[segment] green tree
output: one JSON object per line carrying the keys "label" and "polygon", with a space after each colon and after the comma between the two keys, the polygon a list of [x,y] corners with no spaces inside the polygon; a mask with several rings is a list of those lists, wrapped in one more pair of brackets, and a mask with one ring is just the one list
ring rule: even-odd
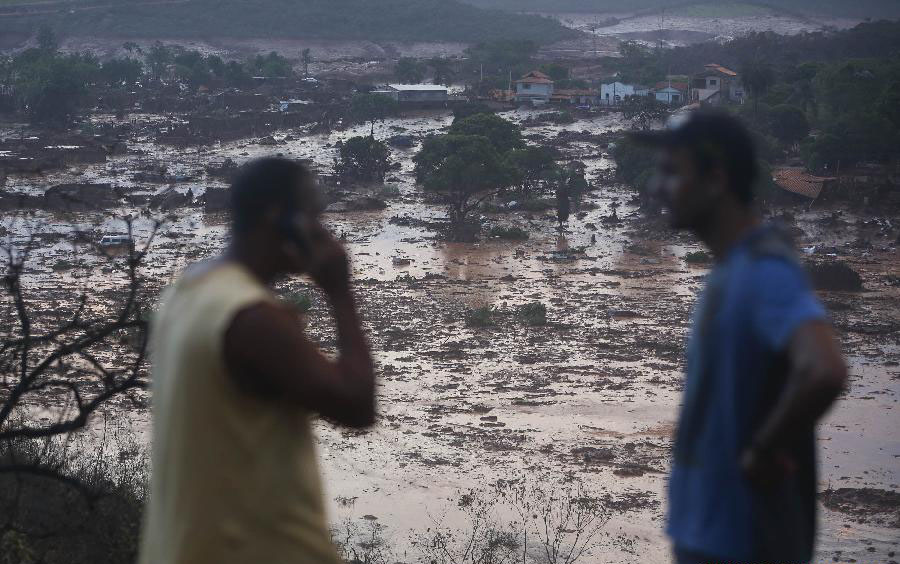
{"label": "green tree", "polygon": [[166,73],[170,64],[172,63],[174,56],[172,49],[157,40],[151,47],[149,52],[146,57],[146,61],[150,67],[153,78],[161,79]]}
{"label": "green tree", "polygon": [[225,76],[226,64],[222,58],[216,55],[208,55],[205,59],[205,65],[216,78],[222,78]]}
{"label": "green tree", "polygon": [[224,80],[228,85],[240,87],[249,84],[251,80],[250,74],[247,70],[244,65],[237,61],[229,61],[225,66],[223,73]]}
{"label": "green tree", "polygon": [[417,181],[426,189],[444,193],[448,199],[450,220],[455,226],[464,223],[468,215],[481,201],[513,183],[513,175],[509,166],[488,139],[482,136],[448,134],[428,137],[419,152],[414,158]]}
{"label": "green tree", "polygon": [[462,119],[455,119],[448,132],[453,135],[480,136],[488,139],[498,153],[504,153],[512,149],[520,147],[524,145],[519,127],[515,124],[495,114],[478,113]]}
{"label": "green tree", "polygon": [[383,181],[390,165],[390,150],[386,143],[378,140],[371,136],[355,136],[340,144],[339,159],[335,166],[336,173],[344,178],[368,182]]}
{"label": "green tree", "polygon": [[358,123],[371,123],[370,136],[374,136],[374,127],[376,122],[382,122],[388,117],[397,113],[399,109],[399,104],[394,100],[388,96],[381,94],[360,93],[353,96],[351,100],[350,109],[350,114],[353,120]]}
{"label": "green tree", "polygon": [[281,77],[290,77],[293,73],[293,68],[288,59],[280,55],[277,52],[273,51],[266,55],[258,55],[253,59],[252,64],[253,71],[264,77],[270,78]]}
{"label": "green tree", "polygon": [[566,182],[569,194],[575,209],[580,211],[581,201],[584,194],[590,189],[590,185],[586,179],[585,174],[585,169],[584,164],[576,161],[568,164],[567,171],[567,177]]}
{"label": "green tree", "polygon": [[143,75],[143,64],[135,58],[113,58],[103,63],[100,72],[101,79],[108,85],[112,86],[120,84],[124,84],[130,86],[137,82]]}
{"label": "green tree", "polygon": [[778,140],[787,145],[791,145],[805,138],[809,133],[810,127],[805,114],[800,108],[791,105],[783,104],[772,107],[769,115],[770,121],[769,128],[772,133]]}
{"label": "green tree", "polygon": [[642,130],[648,130],[656,122],[664,120],[669,115],[669,110],[666,104],[654,98],[643,96],[627,96],[624,101],[623,106],[623,118],[630,120]]}
{"label": "green tree", "polygon": [[428,65],[432,68],[433,74],[432,82],[435,84],[451,85],[454,78],[454,73],[452,65],[448,59],[440,57],[435,57],[428,60]]}
{"label": "green tree", "polygon": [[546,179],[548,175],[556,166],[555,162],[558,156],[558,151],[548,147],[528,145],[524,147],[510,150],[506,156],[507,162],[513,174],[513,182],[524,197],[531,197]]}
{"label": "green tree", "polygon": [[425,65],[413,58],[409,57],[401,57],[398,61],[395,67],[395,74],[399,82],[403,84],[416,84],[421,83],[425,75]]}
{"label": "green tree", "polygon": [[87,54],[76,54],[64,55],[39,49],[32,49],[21,53],[13,63],[16,73],[16,88],[24,104],[29,117],[33,122],[61,126],[69,124],[85,102],[88,85],[96,81],[100,68],[95,56]]}
{"label": "green tree", "polygon": [[754,105],[755,111],[758,111],[758,103],[760,98],[765,94],[768,89],[775,81],[775,74],[773,68],[768,64],[757,59],[753,59],[744,63],[741,68],[741,80],[746,88],[754,98]]}
{"label": "green tree", "polygon": [[853,61],[826,66],[816,77],[815,82],[816,89],[820,99],[827,108],[832,116],[836,116],[864,108],[871,100],[873,93],[879,86],[876,74],[867,65]]}

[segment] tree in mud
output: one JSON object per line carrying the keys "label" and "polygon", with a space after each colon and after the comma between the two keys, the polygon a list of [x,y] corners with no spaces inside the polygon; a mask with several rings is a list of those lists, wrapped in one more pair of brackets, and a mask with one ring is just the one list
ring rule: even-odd
{"label": "tree in mud", "polygon": [[424,78],[426,70],[426,66],[422,63],[414,58],[408,57],[401,57],[398,61],[395,67],[395,74],[398,81],[402,84],[420,84]]}
{"label": "tree in mud", "polygon": [[339,153],[339,159],[335,165],[335,172],[342,178],[367,182],[383,182],[390,165],[390,150],[387,144],[370,136],[355,136],[341,143]]}
{"label": "tree in mud", "polygon": [[570,215],[571,209],[570,195],[568,186],[566,182],[562,181],[557,184],[555,193],[556,201],[557,218],[559,225],[559,229],[563,230],[563,224],[567,222]]}
{"label": "tree in mud", "polygon": [[459,119],[454,119],[448,133],[452,135],[479,136],[486,138],[492,145],[497,152],[502,154],[513,149],[523,147],[524,143],[519,127],[512,122],[492,113],[478,113]]}
{"label": "tree in mud", "polygon": [[585,174],[585,168],[584,164],[578,161],[572,161],[567,167],[567,175],[566,182],[571,202],[576,211],[580,211],[582,196],[590,189],[590,185],[586,179]]}
{"label": "tree in mud", "polygon": [[172,49],[157,40],[151,47],[145,58],[146,61],[150,68],[152,78],[161,79],[166,75],[169,65],[173,62],[174,56]]}
{"label": "tree in mud", "polygon": [[560,156],[557,150],[547,147],[529,145],[524,147],[511,150],[506,155],[507,162],[514,172],[514,183],[519,193],[526,198],[532,197],[540,191],[541,187],[546,185],[557,166],[555,161]]}
{"label": "tree in mud", "polygon": [[450,221],[455,227],[464,224],[468,215],[482,202],[513,182],[513,171],[488,138],[481,136],[448,134],[428,137],[414,160],[417,181],[426,189],[444,194],[448,200]]}
{"label": "tree in mud", "polygon": [[[113,271],[106,279],[119,280],[122,287],[113,286],[95,293],[63,291],[51,301],[40,302],[28,289],[28,265],[36,239],[2,248],[3,272],[0,302],[0,553],[18,562],[108,563],[130,561],[135,557],[141,501],[143,459],[113,479],[110,468],[130,464],[125,442],[118,445],[118,462],[110,461],[102,439],[95,442],[76,432],[93,422],[93,416],[111,407],[143,402],[137,393],[146,387],[148,298],[140,271],[151,237],[139,250],[131,244],[120,256],[107,256]],[[74,457],[78,441],[89,441],[82,449],[83,459]],[[128,487],[119,479],[134,480]]]}
{"label": "tree in mud", "polygon": [[655,164],[656,159],[655,150],[638,144],[626,137],[611,145],[611,154],[616,163],[616,176],[618,180],[630,186],[638,191],[642,207],[654,206],[654,202],[648,193],[647,187],[656,165]]}
{"label": "tree in mud", "polygon": [[250,65],[254,72],[264,77],[272,78],[279,77],[289,77],[293,75],[293,68],[289,60],[273,51],[266,55],[258,55],[252,60]]}
{"label": "tree in mud", "polygon": [[103,63],[100,72],[100,79],[109,86],[115,86],[120,85],[131,86],[140,80],[144,72],[143,65],[139,60],[128,57],[123,58],[113,58]]}
{"label": "tree in mud", "polygon": [[29,117],[33,122],[59,126],[68,125],[87,101],[88,85],[96,80],[100,72],[99,62],[93,55],[76,53],[64,55],[58,52],[39,49],[29,49],[16,56],[12,63],[15,76],[16,91]]}
{"label": "tree in mud", "polygon": [[381,94],[361,93],[353,96],[350,105],[350,114],[353,120],[358,123],[370,123],[370,136],[374,136],[374,127],[377,122],[384,122],[385,119],[397,113],[399,109],[399,104],[394,100],[388,96]]}
{"label": "tree in mud", "polygon": [[642,130],[649,130],[654,123],[663,121],[669,115],[669,110],[666,104],[653,98],[645,96],[629,96],[625,98],[623,105],[623,117],[632,122],[632,124]]}

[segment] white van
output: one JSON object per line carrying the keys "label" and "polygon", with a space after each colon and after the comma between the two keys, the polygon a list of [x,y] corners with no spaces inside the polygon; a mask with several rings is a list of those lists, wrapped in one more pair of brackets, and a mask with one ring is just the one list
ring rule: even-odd
{"label": "white van", "polygon": [[99,242],[99,246],[104,248],[121,247],[130,247],[133,243],[132,238],[127,235],[104,235]]}

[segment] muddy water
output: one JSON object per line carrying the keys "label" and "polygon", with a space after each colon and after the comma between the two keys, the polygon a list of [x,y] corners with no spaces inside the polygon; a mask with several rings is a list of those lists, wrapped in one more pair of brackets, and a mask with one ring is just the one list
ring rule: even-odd
{"label": "muddy water", "polygon": [[[414,149],[393,151],[401,166],[388,179],[399,191],[384,211],[326,215],[333,232],[344,233],[352,258],[361,305],[379,365],[379,423],[366,434],[344,432],[323,422],[317,426],[332,520],[377,516],[400,561],[415,554],[409,537],[445,515],[450,524],[464,523],[455,503],[460,490],[521,478],[553,485],[572,475],[616,505],[590,562],[668,562],[668,548],[662,529],[670,436],[681,392],[682,348],[691,308],[705,270],[685,264],[683,254],[698,248],[695,241],[645,222],[631,203],[631,193],[619,186],[601,182],[585,197],[581,214],[573,214],[564,233],[557,232],[552,213],[510,213],[484,218],[492,223],[519,225],[532,235],[526,242],[487,240],[472,244],[445,243],[419,224],[403,226],[389,222],[395,216],[434,221],[445,217],[443,209],[426,203],[411,174]],[[814,209],[797,216],[804,246],[832,247],[862,273],[868,291],[862,294],[826,294],[852,364],[853,388],[823,426],[820,438],[822,465],[820,489],[855,486],[898,490],[898,350],[897,333],[866,330],[900,322],[900,289],[884,282],[898,264],[891,242],[850,215],[840,228],[826,228],[821,220],[830,212]],[[368,131],[362,127],[324,135],[290,132],[294,139],[269,148],[245,141],[190,152],[155,146],[148,138],[135,138],[131,146],[143,152],[41,178],[11,177],[6,188],[39,193],[49,184],[89,179],[156,193],[166,186],[133,185],[124,171],[155,160],[192,179],[175,185],[199,195],[208,186],[222,186],[200,171],[206,163],[230,157],[238,161],[274,152],[312,160],[327,172],[337,140]],[[42,238],[36,252],[42,261],[26,274],[37,296],[65,303],[65,290],[111,288],[121,280],[103,259],[72,238]],[[222,217],[187,208],[173,211],[148,254],[148,267],[154,283],[163,285],[187,264],[218,252],[226,240],[226,226]],[[841,513],[824,510],[820,556],[884,560],[897,543],[896,529],[857,523]],[[21,242],[30,233],[65,232],[71,220],[86,229],[102,221],[92,233],[120,231],[124,224],[95,213],[63,217],[40,213],[28,218],[3,218],[11,237]],[[418,136],[439,132],[452,122],[448,113],[429,113],[391,120],[375,128],[379,139],[399,133]],[[551,138],[564,130],[600,133],[625,126],[614,116],[601,115],[569,125],[527,128],[526,133]],[[334,338],[323,297],[314,291],[308,331],[326,348],[333,348]],[[586,163],[589,181],[613,165],[602,149],[574,141],[564,152]],[[537,301],[547,306],[547,326],[530,327],[515,316],[519,305]],[[497,310],[491,327],[468,327],[464,320],[468,309],[489,305]],[[146,238],[152,222],[136,209],[120,209],[118,215],[133,214],[137,236]],[[54,272],[49,266],[63,258],[94,269],[89,277],[76,269]],[[147,412],[123,412],[146,434]],[[864,251],[852,246],[863,234],[875,244]],[[280,290],[307,289],[303,281],[288,281]],[[615,205],[621,224],[603,224]],[[521,122],[529,112],[508,112],[505,117]],[[394,266],[394,257],[410,258],[408,266]]]}

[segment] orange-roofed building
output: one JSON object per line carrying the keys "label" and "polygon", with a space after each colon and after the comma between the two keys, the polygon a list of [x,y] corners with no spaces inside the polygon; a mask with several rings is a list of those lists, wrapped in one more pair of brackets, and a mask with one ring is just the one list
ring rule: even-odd
{"label": "orange-roofed building", "polygon": [[744,89],[737,72],[716,63],[705,64],[703,71],[694,75],[691,81],[691,101],[716,105],[726,103],[743,103],[744,97]]}

